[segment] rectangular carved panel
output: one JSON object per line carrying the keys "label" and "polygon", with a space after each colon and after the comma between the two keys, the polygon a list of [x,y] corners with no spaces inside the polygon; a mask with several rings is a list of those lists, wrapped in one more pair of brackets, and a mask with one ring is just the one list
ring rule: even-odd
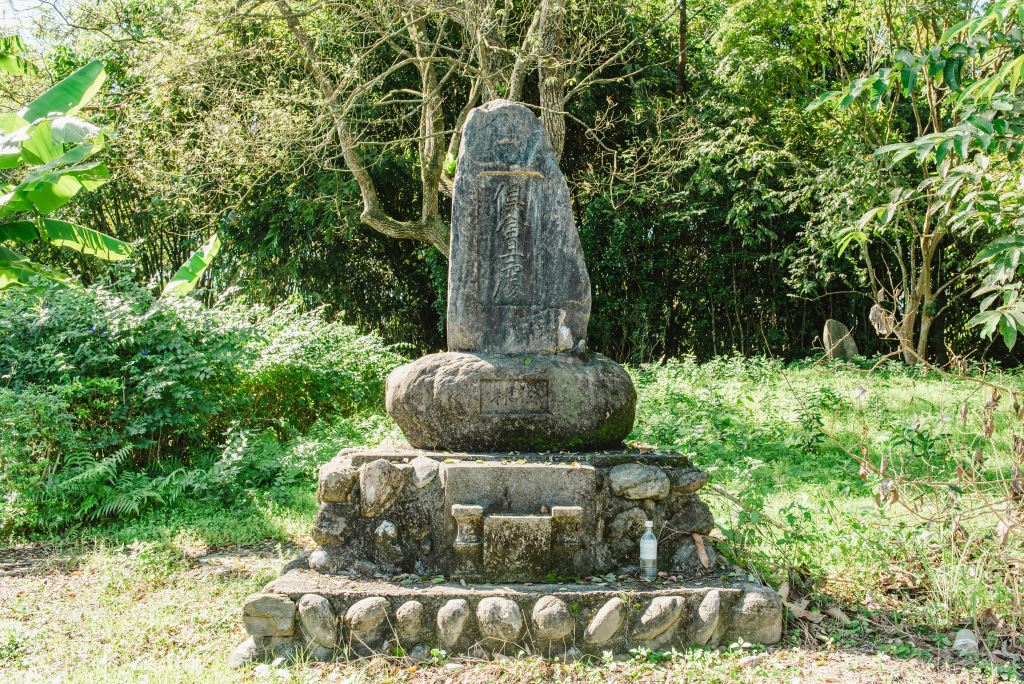
{"label": "rectangular carved panel", "polygon": [[481,379],[480,385],[481,415],[541,415],[549,413],[549,390],[548,381],[544,379]]}

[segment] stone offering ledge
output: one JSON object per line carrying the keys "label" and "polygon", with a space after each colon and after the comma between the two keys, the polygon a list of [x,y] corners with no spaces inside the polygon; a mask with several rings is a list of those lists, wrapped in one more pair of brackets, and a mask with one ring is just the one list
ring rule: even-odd
{"label": "stone offering ledge", "polygon": [[416,660],[429,660],[431,648],[440,648],[450,655],[463,654],[481,658],[521,652],[565,659],[602,655],[605,650],[622,653],[639,646],[660,650],[743,641],[768,644],[780,641],[784,606],[776,593],[769,589],[748,584],[729,586],[715,581],[682,585],[631,583],[622,587],[604,588],[591,585],[549,584],[501,586],[446,583],[417,588],[381,581],[360,581],[294,568],[247,599],[242,613],[249,637],[234,653],[230,662],[237,666],[254,660],[293,656],[302,649],[316,661],[380,654],[403,653]]}

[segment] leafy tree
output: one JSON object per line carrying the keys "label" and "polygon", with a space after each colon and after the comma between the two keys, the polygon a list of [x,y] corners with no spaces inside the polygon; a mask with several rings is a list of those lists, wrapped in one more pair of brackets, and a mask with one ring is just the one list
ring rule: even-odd
{"label": "leafy tree", "polygon": [[[94,190],[110,177],[104,163],[92,159],[104,146],[104,135],[100,129],[74,115],[95,96],[106,78],[102,62],[92,60],[16,112],[0,114],[0,169],[7,171],[9,180],[0,186],[0,243],[28,243],[39,240],[111,261],[125,259],[130,251],[127,244],[101,232],[49,216],[83,190]],[[24,284],[34,276],[66,281],[66,276],[0,244],[0,289],[13,284]],[[35,68],[18,54],[24,47],[19,38],[0,38],[0,69],[10,74],[30,75]]]}
{"label": "leafy tree", "polygon": [[[874,141],[882,143],[875,152],[895,167],[897,180],[884,202],[867,210],[857,222],[838,233],[840,249],[857,242],[877,301],[872,313],[876,330],[898,338],[907,363],[926,359],[931,328],[936,318],[968,294],[984,295],[983,312],[970,321],[990,336],[998,326],[1008,347],[1012,348],[1019,329],[1024,329],[1024,317],[1017,301],[1017,287],[1011,283],[1019,257],[1013,238],[999,239],[970,263],[977,242],[1015,229],[1020,205],[1020,166],[1016,162],[1024,146],[1022,104],[1018,91],[1024,69],[1024,49],[1019,26],[1021,7],[1016,1],[987,4],[981,12],[940,31],[934,13],[923,12],[910,19],[915,27],[913,49],[894,49],[883,67],[853,81],[841,90],[825,92],[807,107],[811,110],[830,102],[842,111],[860,112]],[[987,264],[986,284],[977,291],[978,265]],[[902,114],[913,122],[908,132],[893,124]],[[950,268],[949,254],[957,255],[956,268]]]}

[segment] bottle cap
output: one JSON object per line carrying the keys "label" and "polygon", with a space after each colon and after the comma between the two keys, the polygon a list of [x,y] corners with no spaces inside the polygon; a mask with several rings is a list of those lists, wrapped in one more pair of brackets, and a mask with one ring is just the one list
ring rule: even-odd
{"label": "bottle cap", "polygon": [[653,521],[647,520],[649,521],[645,521],[645,527],[650,528],[654,527],[653,526]]}

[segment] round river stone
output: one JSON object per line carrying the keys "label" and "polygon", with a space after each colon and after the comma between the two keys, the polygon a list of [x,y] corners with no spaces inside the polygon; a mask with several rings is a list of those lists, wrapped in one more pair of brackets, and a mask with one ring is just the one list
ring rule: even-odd
{"label": "round river stone", "polygon": [[413,448],[480,451],[495,450],[576,450],[617,448],[633,426],[637,394],[628,375],[619,365],[597,353],[583,357],[572,354],[501,355],[451,352],[429,355],[395,369],[387,380],[386,407]]}

